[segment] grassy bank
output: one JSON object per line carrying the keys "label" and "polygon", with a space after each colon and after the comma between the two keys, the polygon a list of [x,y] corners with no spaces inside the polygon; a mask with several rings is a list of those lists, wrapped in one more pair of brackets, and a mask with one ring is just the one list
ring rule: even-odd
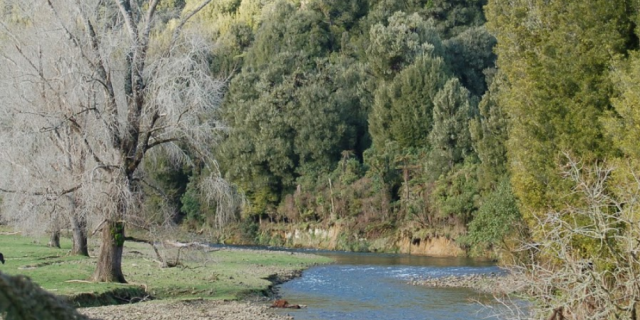
{"label": "grassy bank", "polygon": [[[123,270],[129,284],[95,283],[87,281],[94,270],[96,261],[94,257],[69,256],[71,245],[70,240],[62,239],[60,249],[46,247],[46,240],[5,234],[0,236],[0,250],[4,255],[7,264],[0,265],[0,271],[10,275],[26,275],[45,289],[55,294],[69,297],[75,304],[84,306],[124,302],[149,296],[159,299],[239,299],[252,295],[260,295],[268,291],[276,274],[286,277],[312,265],[331,262],[328,259],[312,255],[250,250],[231,250],[207,251],[203,249],[180,249],[180,266],[172,268],[160,268],[149,245],[129,242],[125,243]],[[174,262],[178,255],[178,249],[160,249],[163,255]],[[97,244],[93,242],[92,247],[97,250]]]}

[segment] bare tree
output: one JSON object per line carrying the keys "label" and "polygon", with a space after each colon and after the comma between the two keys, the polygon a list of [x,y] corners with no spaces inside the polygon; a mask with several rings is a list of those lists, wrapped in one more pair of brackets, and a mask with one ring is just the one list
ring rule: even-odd
{"label": "bare tree", "polygon": [[525,309],[517,308],[523,305],[510,299],[502,300],[509,302],[503,311],[517,311],[503,317],[507,318],[524,319],[638,319],[638,303],[640,299],[640,192],[640,178],[632,172],[617,172],[615,185],[611,184],[613,168],[601,163],[587,166],[570,158],[564,174],[574,185],[573,194],[567,195],[567,205],[565,210],[553,210],[538,220],[534,232],[534,238],[539,240],[524,246],[522,251],[528,253],[528,258],[510,267],[514,279],[519,281],[533,301]]}
{"label": "bare tree", "polygon": [[139,212],[140,181],[144,176],[143,160],[161,148],[177,162],[189,161],[183,149],[186,145],[205,161],[212,162],[210,150],[222,126],[215,121],[214,112],[219,103],[223,82],[211,76],[208,59],[212,46],[195,28],[187,28],[187,21],[212,0],[205,0],[194,8],[189,8],[166,25],[157,17],[158,0],[5,0],[5,6],[11,7],[12,21],[0,20],[1,87],[0,124],[0,159],[4,168],[0,188],[4,191],[3,206],[24,219],[38,220],[46,209],[57,206],[76,218],[78,225],[88,221],[100,226],[102,243],[93,280],[126,282],[121,267],[125,222],[134,220]]}

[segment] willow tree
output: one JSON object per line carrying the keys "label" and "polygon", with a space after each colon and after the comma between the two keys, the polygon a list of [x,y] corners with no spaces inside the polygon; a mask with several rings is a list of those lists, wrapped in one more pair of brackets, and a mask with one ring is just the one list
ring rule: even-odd
{"label": "willow tree", "polygon": [[187,21],[212,0],[206,0],[171,16],[158,11],[160,1],[123,0],[117,1],[95,0],[72,1],[54,0],[13,0],[4,2],[11,10],[11,19],[0,20],[2,69],[0,73],[1,89],[0,140],[3,144],[1,158],[4,176],[0,187],[4,190],[3,205],[24,215],[39,215],[45,211],[31,208],[47,209],[63,202],[65,198],[83,199],[81,208],[91,219],[103,239],[93,280],[126,282],[121,267],[124,239],[124,223],[138,217],[144,171],[143,160],[159,149],[168,152],[176,160],[188,160],[183,148],[189,147],[205,160],[211,160],[206,146],[210,146],[220,126],[212,115],[218,104],[222,83],[211,75],[208,58],[212,47],[195,28],[187,28]]}

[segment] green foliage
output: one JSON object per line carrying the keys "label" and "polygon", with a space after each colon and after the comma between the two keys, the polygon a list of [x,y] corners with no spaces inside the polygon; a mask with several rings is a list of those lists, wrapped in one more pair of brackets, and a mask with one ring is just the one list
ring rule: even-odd
{"label": "green foliage", "polygon": [[215,207],[212,207],[207,199],[203,198],[202,194],[198,188],[198,180],[201,178],[200,175],[192,175],[190,178],[185,190],[180,199],[182,205],[179,210],[185,215],[184,219],[186,223],[190,227],[213,226],[213,222],[215,214]]}
{"label": "green foliage", "polygon": [[374,105],[369,117],[369,130],[373,140],[373,145],[382,146],[388,141],[396,141],[400,148],[419,148],[427,146],[427,137],[432,128],[433,102],[439,90],[443,88],[449,76],[443,59],[429,55],[418,57],[416,62],[404,69],[392,80],[378,89],[375,96]]}
{"label": "green foliage", "polygon": [[368,60],[373,70],[378,78],[382,78],[389,79],[409,65],[413,63],[418,57],[426,55],[441,56],[443,53],[443,47],[437,32],[432,24],[421,17],[417,14],[408,15],[402,12],[398,12],[389,18],[388,26],[380,23],[373,26],[370,30],[370,42],[366,52]]}
{"label": "green foliage", "polygon": [[113,240],[116,247],[123,247],[125,241],[124,230],[124,223],[122,222],[113,222],[113,223],[110,227],[110,232],[112,240]]}
{"label": "green foliage", "polygon": [[401,178],[400,173],[397,169],[394,162],[400,155],[401,151],[397,142],[393,141],[385,141],[384,145],[373,146],[364,153],[364,162],[368,169],[367,175],[371,177],[376,181],[378,186],[376,189],[380,190],[388,186],[392,189],[396,189],[397,188]]}
{"label": "green foliage", "polygon": [[566,204],[563,195],[570,193],[571,183],[561,178],[557,170],[562,152],[569,152],[586,161],[603,158],[612,155],[612,143],[604,138],[601,124],[597,121],[610,106],[611,84],[609,73],[612,58],[625,53],[630,47],[637,46],[637,37],[633,36],[627,1],[591,0],[574,2],[552,1],[513,1],[491,0],[486,7],[489,29],[497,38],[498,67],[507,81],[500,86],[498,102],[508,114],[510,131],[507,145],[514,192],[520,200],[525,217],[544,213],[551,207],[558,208]]}
{"label": "green foliage", "polygon": [[342,150],[363,150],[366,146],[364,111],[361,102],[366,101],[359,89],[359,83],[365,81],[365,70],[348,56],[328,54],[333,45],[331,33],[322,13],[309,9],[296,9],[293,5],[278,1],[271,9],[270,19],[263,24],[258,31],[254,42],[247,51],[244,69],[231,82],[223,109],[223,119],[234,129],[220,148],[221,163],[229,178],[235,181],[248,196],[252,214],[261,214],[276,206],[282,194],[292,189],[298,177],[305,175],[311,176],[332,170]]}
{"label": "green foliage", "polygon": [[217,40],[217,46],[214,50],[211,65],[212,70],[217,74],[224,76],[229,76],[242,67],[244,60],[244,52],[250,45],[253,41],[254,34],[251,28],[247,23],[241,22],[234,22],[229,27]]}
{"label": "green foliage", "polygon": [[[477,101],[487,88],[486,77],[494,72],[495,56],[492,51],[496,41],[483,27],[482,0],[443,1],[439,0],[327,0],[293,1],[223,0],[208,8],[200,17],[218,41],[211,68],[230,78],[221,115],[229,130],[226,139],[215,149],[224,174],[246,195],[248,205],[242,209],[246,224],[265,219],[295,223],[333,223],[337,220],[397,227],[407,221],[428,225],[447,223],[450,216],[465,222],[470,220],[480,193],[493,188],[505,169],[502,139],[506,139],[503,115],[496,109],[494,96],[485,102],[478,117]],[[209,214],[190,183],[181,199],[182,209],[191,221],[200,221]],[[444,205],[439,217],[434,200]],[[188,0],[185,11],[196,3]],[[263,233],[255,230],[253,239]],[[474,150],[482,154],[479,162]],[[472,141],[469,122],[474,132]]]}
{"label": "green foliage", "polygon": [[340,164],[336,170],[340,170],[340,182],[345,185],[349,185],[353,183],[360,178],[364,176],[365,171],[362,164],[358,160],[353,158],[343,159]]}
{"label": "green foliage", "polygon": [[490,69],[494,67],[496,58],[493,49],[496,43],[496,39],[488,32],[484,26],[478,26],[465,30],[458,35],[444,42],[445,52],[444,56],[453,72],[460,80],[463,86],[469,90],[474,96],[480,96],[487,90],[487,84],[485,80],[486,74]]}
{"label": "green foliage", "polygon": [[480,161],[478,176],[479,178],[479,188],[486,190],[493,190],[501,178],[506,174],[507,168],[507,153],[505,143],[508,137],[508,123],[506,114],[496,100],[498,85],[498,81],[493,81],[491,88],[482,98],[479,105],[479,116],[471,120],[469,124],[474,149],[477,154]]}
{"label": "green foliage", "polygon": [[306,4],[307,8],[322,13],[325,22],[329,24],[331,32],[333,37],[341,37],[344,32],[348,32],[358,23],[359,19],[366,15],[368,7],[367,0],[350,0],[346,1],[342,0],[314,0]]}
{"label": "green foliage", "polygon": [[463,240],[474,248],[475,253],[481,253],[485,250],[493,248],[504,248],[506,238],[512,235],[515,231],[517,226],[521,220],[521,216],[514,196],[510,185],[509,180],[506,176],[498,184],[496,190],[485,197],[473,219],[469,224],[469,228],[468,234]]}
{"label": "green foliage", "polygon": [[[297,177],[301,175],[312,175],[332,167],[339,158],[342,150],[357,150],[362,142],[358,135],[364,125],[361,114],[359,100],[354,90],[346,84],[357,81],[358,73],[344,72],[343,65],[329,64],[327,60],[316,60],[317,68],[324,71],[324,73],[294,71],[290,74],[277,73],[282,82],[250,101],[234,97],[235,86],[244,87],[245,83],[240,82],[247,78],[241,75],[233,80],[228,97],[230,101],[236,101],[227,105],[230,111],[227,118],[235,129],[224,144],[223,165],[233,177],[247,182],[246,192],[256,188],[248,185],[262,184],[274,190],[276,195],[292,187]],[[265,79],[270,73],[262,73],[259,81],[248,84],[256,91],[276,78]],[[240,89],[237,94],[246,96],[246,91]],[[273,68],[278,68],[277,61],[273,61]]]}
{"label": "green foliage", "polygon": [[322,14],[317,11],[298,9],[293,5],[284,1],[278,1],[273,4],[263,22],[256,34],[255,42],[248,51],[246,63],[252,68],[261,69],[272,64],[277,55],[286,53],[290,55],[294,54],[299,61],[290,65],[290,67],[302,66],[306,63],[313,63],[308,58],[323,56],[327,54],[333,45],[329,24],[325,22]]}
{"label": "green foliage", "polygon": [[440,217],[456,217],[465,225],[470,221],[474,213],[477,209],[477,203],[479,199],[479,194],[477,186],[477,178],[476,174],[477,170],[476,164],[469,161],[463,165],[459,165],[454,168],[435,182],[435,189],[431,195],[434,209]]}
{"label": "green foliage", "polygon": [[192,183],[190,183],[187,188],[186,192],[182,195],[181,200],[182,204],[181,211],[185,213],[187,221],[191,221],[200,223],[203,222],[204,215],[203,215],[201,203],[196,190],[192,187]]}
{"label": "green foliage", "polygon": [[174,165],[167,155],[163,154],[156,156],[154,160],[146,159],[145,165],[147,176],[141,185],[145,192],[143,211],[147,220],[159,223],[164,223],[165,219],[169,218],[174,221],[178,221],[181,216],[180,208],[182,207],[181,199],[186,189],[189,178],[193,173],[190,167],[185,165]]}
{"label": "green foliage", "polygon": [[425,6],[426,11],[425,13],[427,17],[435,21],[439,31],[446,39],[462,33],[469,28],[483,25],[485,21],[483,6],[487,4],[487,0],[429,0]]}
{"label": "green foliage", "polygon": [[450,79],[445,85],[443,89],[438,92],[434,99],[433,120],[433,127],[427,138],[431,145],[431,170],[435,177],[441,174],[448,172],[455,164],[460,163],[468,156],[472,154],[471,141],[469,130],[469,121],[475,114],[475,104],[471,99],[468,91],[460,83],[457,79]]}
{"label": "green foliage", "polygon": [[640,146],[638,143],[640,136],[640,100],[640,84],[637,80],[640,75],[640,53],[634,50],[625,61],[619,61],[611,75],[615,86],[616,96],[613,97],[612,102],[614,109],[605,116],[603,120],[605,131],[617,148],[621,150],[625,157],[635,160],[640,159]]}

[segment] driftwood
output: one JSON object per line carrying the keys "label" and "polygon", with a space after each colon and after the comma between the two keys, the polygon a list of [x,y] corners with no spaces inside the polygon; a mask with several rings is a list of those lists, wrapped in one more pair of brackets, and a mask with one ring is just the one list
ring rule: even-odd
{"label": "driftwood", "polygon": [[176,257],[175,264],[178,266],[181,252],[182,249],[201,249],[205,252],[219,251],[220,249],[215,248],[211,248],[209,245],[197,242],[184,243],[176,241],[165,240],[162,244],[166,247],[171,247],[178,248],[178,252]]}
{"label": "driftwood", "polygon": [[217,251],[221,249],[215,248],[213,248],[207,244],[205,244],[198,242],[191,242],[185,243],[177,241],[164,240],[163,244],[166,248],[167,246],[182,249],[182,248],[191,249],[204,249],[205,252]]}
{"label": "driftwood", "polygon": [[162,268],[168,268],[175,267],[181,265],[180,259],[181,249],[202,249],[207,252],[217,251],[221,249],[211,248],[209,245],[197,242],[182,243],[182,242],[166,240],[162,242],[164,247],[171,247],[178,248],[178,252],[176,257],[174,261],[168,261],[168,259],[163,258],[158,249],[156,242],[150,240],[131,237],[125,237],[125,240],[134,242],[143,243],[149,244],[153,249],[160,264]]}
{"label": "driftwood", "polygon": [[127,241],[149,244],[153,249],[155,253],[159,263],[160,263],[162,268],[173,267],[179,265],[179,262],[177,258],[175,263],[173,263],[167,262],[162,256],[156,246],[155,242],[151,241],[152,240],[142,239],[128,236],[124,238]]}

